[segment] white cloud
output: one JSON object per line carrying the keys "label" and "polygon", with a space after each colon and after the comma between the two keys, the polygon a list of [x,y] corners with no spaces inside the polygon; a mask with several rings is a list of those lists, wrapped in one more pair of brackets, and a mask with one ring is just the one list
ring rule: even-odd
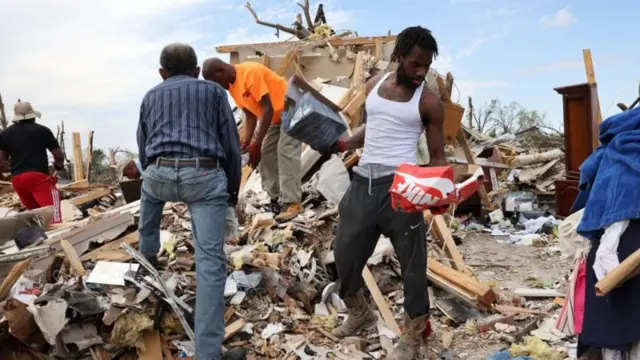
{"label": "white cloud", "polygon": [[506,35],[504,32],[494,33],[495,34],[481,36],[472,41],[472,42],[461,51],[459,52],[458,56],[459,58],[463,56],[469,56],[479,51],[482,47],[488,43],[498,40],[502,38]]}
{"label": "white cloud", "polygon": [[[225,42],[234,43],[277,41],[273,30],[256,25],[248,11],[244,7],[244,1],[229,5],[220,0],[94,0],[90,1],[72,0],[53,2],[46,0],[26,0],[22,2],[0,0],[2,12],[0,46],[3,50],[0,60],[0,87],[8,118],[11,120],[13,105],[18,98],[30,102],[43,113],[42,123],[55,130],[60,121],[64,119],[67,135],[67,145],[71,144],[70,132],[95,131],[94,146],[102,148],[118,146],[136,150],[135,135],[140,101],[145,92],[161,80],[157,72],[161,48],[170,42],[179,41],[194,45],[200,61],[215,54],[215,46]],[[270,20],[290,25],[300,8],[290,0],[279,0],[274,3],[256,0],[256,11]],[[352,18],[348,11],[341,10],[337,0],[324,1],[328,19],[337,27],[345,26]]]}
{"label": "white cloud", "polygon": [[570,6],[568,6],[559,10],[555,13],[551,15],[545,15],[540,18],[540,22],[543,27],[550,28],[556,28],[565,27],[577,22],[577,18],[570,12]]}

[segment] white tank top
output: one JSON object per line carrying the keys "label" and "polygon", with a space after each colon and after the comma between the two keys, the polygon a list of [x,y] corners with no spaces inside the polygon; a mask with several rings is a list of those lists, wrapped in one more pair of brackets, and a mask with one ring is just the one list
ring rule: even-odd
{"label": "white tank top", "polygon": [[417,159],[417,144],[424,129],[419,109],[419,104],[424,86],[424,82],[416,89],[410,101],[406,102],[398,102],[385,99],[378,95],[379,87],[388,77],[392,73],[387,73],[376,85],[367,97],[365,106],[367,115],[364,148],[363,153],[359,162],[359,166],[379,164],[392,167],[396,167],[403,163],[416,164]]}

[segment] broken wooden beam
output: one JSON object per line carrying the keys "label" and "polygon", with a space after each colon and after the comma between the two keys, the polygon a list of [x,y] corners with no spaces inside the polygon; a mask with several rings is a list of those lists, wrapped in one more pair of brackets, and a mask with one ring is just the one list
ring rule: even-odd
{"label": "broken wooden beam", "polygon": [[455,270],[442,264],[433,258],[429,258],[427,262],[428,271],[447,281],[447,282],[457,288],[462,289],[465,293],[470,294],[486,305],[492,305],[497,299],[497,295],[491,287],[479,281],[471,276]]}
{"label": "broken wooden beam", "polygon": [[431,233],[435,239],[439,241],[451,263],[452,268],[466,275],[471,275],[471,272],[464,263],[464,260],[456,245],[452,235],[442,215],[434,215],[429,211],[425,211],[423,214],[427,225],[431,224]]}
{"label": "broken wooden beam", "polygon": [[381,314],[386,326],[395,333],[399,336],[401,333],[401,331],[395,319],[395,318],[375,281],[375,280],[367,265],[363,270],[362,275],[366,285],[370,292]]}

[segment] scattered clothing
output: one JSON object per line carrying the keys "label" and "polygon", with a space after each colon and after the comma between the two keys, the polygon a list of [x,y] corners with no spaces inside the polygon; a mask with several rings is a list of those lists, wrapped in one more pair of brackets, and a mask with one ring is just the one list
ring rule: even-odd
{"label": "scattered clothing", "polygon": [[585,212],[578,228],[580,234],[591,240],[599,240],[602,232],[607,226],[620,221],[640,218],[640,194],[637,190],[637,185],[640,181],[640,108],[635,108],[613,116],[605,120],[600,126],[600,141],[602,145],[595,150],[580,167],[581,173],[579,185],[580,192],[574,206],[574,210],[578,210],[584,207]]}
{"label": "scattered clothing", "polygon": [[[598,280],[593,269],[597,250],[600,242],[595,240],[587,258],[586,271],[585,300],[585,309],[583,326],[580,341],[583,345],[624,351],[628,351],[633,343],[640,341],[640,307],[636,304],[640,304],[640,277],[636,276],[627,281],[607,295],[602,297],[596,296],[595,285]],[[621,237],[617,251],[619,260],[623,261],[640,248],[640,220],[631,220],[627,229]]]}
{"label": "scattered clothing", "polygon": [[620,239],[628,227],[629,223],[628,219],[623,221],[620,221],[608,226],[605,230],[601,238],[598,249],[597,249],[593,266],[597,279],[600,280],[610,271],[616,268],[620,263],[618,257],[618,248]]}
{"label": "scattered clothing", "polygon": [[235,121],[224,89],[215,83],[186,76],[172,76],[149,91],[143,99],[140,110],[140,118],[137,134],[140,162],[143,169],[159,157],[183,159],[202,158],[215,158],[220,162],[228,180],[228,191],[231,205],[236,205],[241,179],[241,157],[239,147],[239,137]]}
{"label": "scattered clothing", "polygon": [[285,98],[288,87],[287,81],[272,70],[262,64],[254,62],[245,62],[245,63],[234,65],[236,76],[235,82],[230,85],[229,92],[238,107],[247,110],[259,118],[263,115],[259,102],[265,95],[269,95],[273,106],[274,114],[272,121],[273,125],[280,124],[281,114],[284,109]]}

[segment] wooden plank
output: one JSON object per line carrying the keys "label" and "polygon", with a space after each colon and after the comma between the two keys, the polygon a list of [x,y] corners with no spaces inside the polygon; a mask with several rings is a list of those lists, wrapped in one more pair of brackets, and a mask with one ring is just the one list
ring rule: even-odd
{"label": "wooden plank", "polygon": [[89,131],[88,138],[87,159],[87,170],[85,179],[88,181],[90,180],[91,166],[92,161],[93,143],[93,139],[94,131]]}
{"label": "wooden plank", "polygon": [[377,59],[382,59],[383,57],[383,42],[381,38],[377,38],[376,40],[375,38],[375,45],[374,54]]}
{"label": "wooden plank", "polygon": [[[585,68],[587,80],[588,84],[593,85],[597,84],[595,74],[593,63],[591,49],[583,49],[583,57]],[[597,87],[594,91],[596,92],[595,97],[596,103],[594,104],[595,110],[595,114],[598,125],[602,122],[602,116],[598,93],[597,94]]]}
{"label": "wooden plank", "polygon": [[159,360],[163,359],[162,342],[159,332],[156,330],[152,330],[150,331],[146,331],[143,333],[144,343],[144,351],[138,350],[138,359],[143,360]]}
{"label": "wooden plank", "polygon": [[441,241],[444,247],[444,250],[446,254],[451,261],[451,267],[456,270],[467,275],[472,275],[471,271],[464,265],[464,260],[456,245],[454,240],[443,216],[441,215],[433,215],[428,211],[423,212],[427,224],[432,224],[431,229],[432,235]]}
{"label": "wooden plank", "polygon": [[71,245],[67,240],[63,239],[59,242],[70,264],[73,277],[74,276],[83,276],[87,274],[87,272],[82,263],[78,255],[72,245]]}
{"label": "wooden plank", "polygon": [[270,57],[266,55],[264,55],[261,57],[262,61],[263,65],[264,65],[269,68],[270,66]]}
{"label": "wooden plank", "polygon": [[76,132],[72,133],[73,139],[73,155],[74,177],[74,181],[80,181],[85,179],[84,174],[83,164],[82,149],[81,143],[80,134]]}
{"label": "wooden plank", "polygon": [[234,65],[240,63],[239,58],[239,54],[237,51],[234,51],[230,52],[230,64]]}
{"label": "wooden plank", "polygon": [[399,336],[401,335],[401,331],[395,319],[395,318],[374,279],[372,274],[367,265],[363,270],[362,275],[366,285],[370,292],[384,320],[387,327]]}
{"label": "wooden plank", "polygon": [[427,266],[428,270],[441,277],[447,280],[447,282],[461,289],[462,289],[478,298],[478,300],[488,305],[493,304],[497,299],[497,295],[490,286],[482,283],[471,276],[455,270],[442,264],[434,259],[430,258],[427,262]]}
{"label": "wooden plank", "polygon": [[0,301],[4,301],[9,294],[12,288],[25,271],[28,269],[31,263],[31,258],[15,264],[0,286]]}
{"label": "wooden plank", "polygon": [[225,327],[225,332],[224,339],[225,341],[231,337],[243,328],[246,322],[242,319],[240,319]]}
{"label": "wooden plank", "polygon": [[92,251],[87,253],[80,257],[81,261],[90,261],[95,262],[101,260],[106,260],[122,262],[130,260],[131,256],[123,250],[120,249],[120,246],[123,242],[135,247],[139,241],[139,235],[138,231],[134,231],[134,232],[112,241]]}
{"label": "wooden plank", "polygon": [[[476,165],[475,158],[471,152],[467,142],[466,138],[462,129],[460,129],[457,138],[460,145],[465,155],[467,162],[472,165]],[[486,189],[484,185],[484,181],[479,181],[478,192],[480,196],[482,205],[484,209],[491,210],[495,209],[495,206],[491,202],[488,197]]]}
{"label": "wooden plank", "polygon": [[104,188],[87,193],[69,200],[73,205],[78,206],[82,205],[87,203],[101,198],[110,194],[112,190],[108,188]]}
{"label": "wooden plank", "polygon": [[[310,47],[319,46],[327,43],[333,46],[357,46],[370,45],[375,46],[377,40],[378,41],[384,43],[394,42],[396,40],[396,36],[392,35],[386,36],[358,37],[335,38],[306,43],[302,45],[309,45]],[[271,47],[269,48],[285,47],[289,48],[296,45],[301,45],[288,41],[290,42],[277,42],[261,43],[245,44],[225,45],[217,46],[215,50],[219,53],[230,53],[232,54],[242,49],[253,49],[259,47]]]}
{"label": "wooden plank", "polygon": [[359,51],[356,56],[354,68],[350,85],[351,87],[355,87],[357,88],[365,84],[365,79],[365,57],[367,53],[364,51]]}
{"label": "wooden plank", "polygon": [[455,297],[468,305],[477,309],[487,309],[479,302],[478,302],[477,298],[462,289],[456,287],[450,283],[445,279],[433,273],[434,272],[427,271],[427,277],[434,285],[451,294],[455,296]]}

